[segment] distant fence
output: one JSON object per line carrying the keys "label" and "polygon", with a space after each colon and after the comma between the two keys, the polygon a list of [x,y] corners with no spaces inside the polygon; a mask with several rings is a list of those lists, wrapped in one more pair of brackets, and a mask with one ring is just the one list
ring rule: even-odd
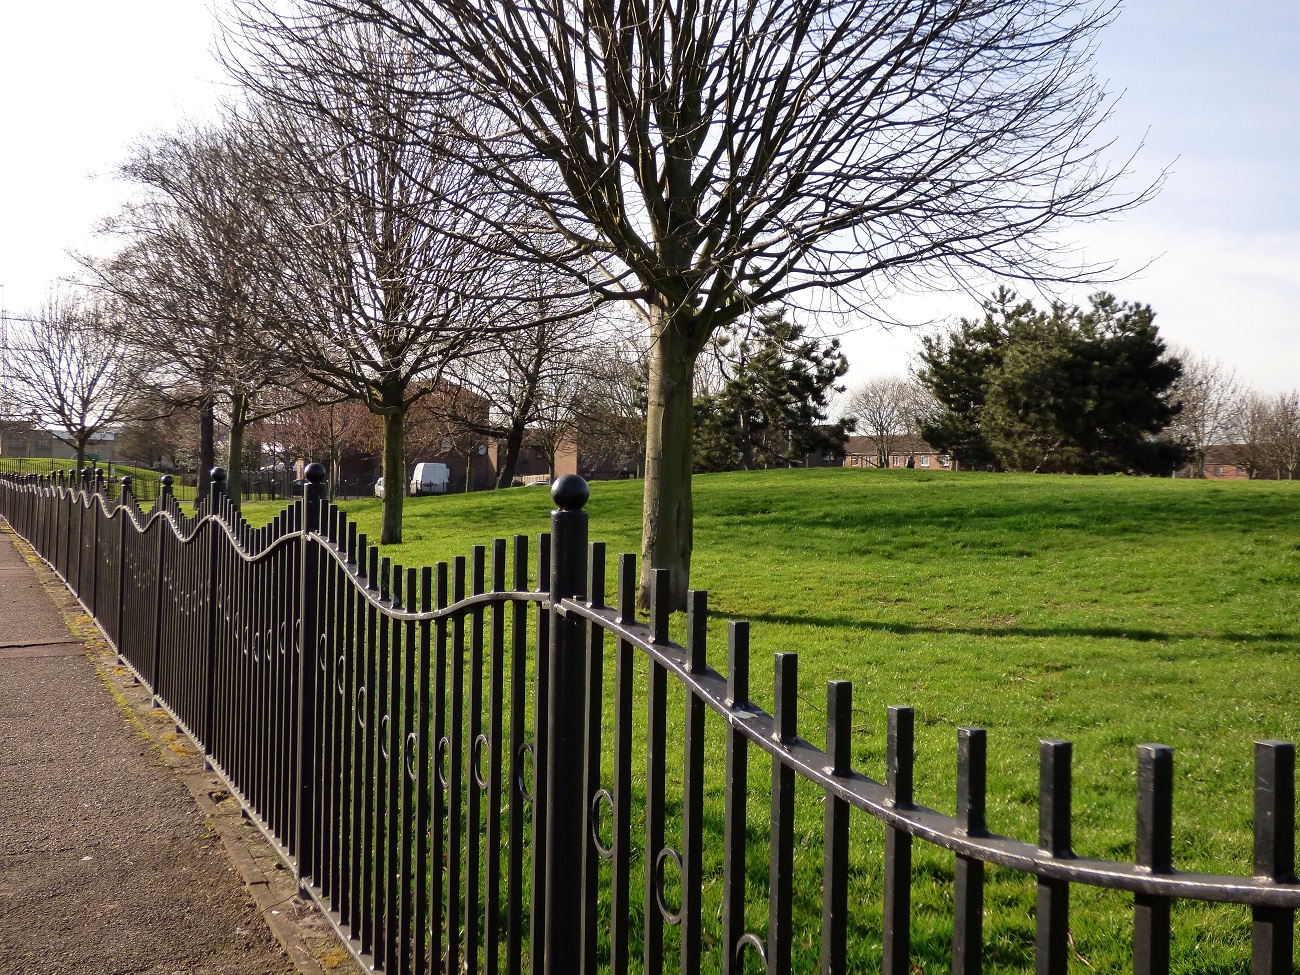
{"label": "distant fence", "polygon": [[[70,468],[66,459],[0,457],[0,474],[21,475],[35,474],[60,479],[65,483],[85,484],[88,480],[97,491],[116,494],[123,476],[130,476],[132,496],[138,503],[150,504],[160,496],[163,477],[170,477],[171,493],[176,500],[194,501],[197,489],[197,475],[193,473],[166,474],[108,462],[102,465],[95,461],[82,470]],[[301,492],[301,482],[292,469],[258,469],[241,476],[242,498],[251,501],[290,501]],[[331,500],[343,500],[373,497],[377,476],[345,478],[331,485]]]}
{"label": "distant fence", "polygon": [[[254,501],[289,501],[301,493],[302,480],[297,479],[293,470],[256,470],[241,476],[242,499]],[[375,497],[374,490],[377,476],[345,478],[329,485],[331,501]]]}
{"label": "distant fence", "polygon": [[[123,472],[122,465],[107,463],[101,466],[95,461],[81,471],[72,468],[68,459],[30,458],[0,458],[0,475],[40,475],[66,483],[89,484],[100,492],[116,488],[120,483]],[[171,494],[179,500],[193,500],[195,495],[194,484],[182,485],[183,478],[152,472],[142,473],[138,468],[126,467],[126,474],[132,478],[132,493],[137,502],[151,503],[159,496],[162,477],[172,477],[173,489]]]}
{"label": "distant fence", "polygon": [[[986,733],[977,727],[959,730],[956,816],[945,815],[913,802],[913,711],[890,707],[885,782],[876,781],[850,767],[851,684],[828,684],[824,751],[799,734],[796,655],[777,654],[772,713],[750,700],[748,624],[730,623],[725,678],[705,657],[705,593],[690,593],[684,646],[669,639],[668,573],[656,572],[648,624],[635,619],[636,560],[620,556],[615,607],[605,605],[605,546],[587,542],[586,483],[572,475],[557,481],[550,534],[539,536],[533,589],[526,537],[475,547],[472,556],[416,570],[391,565],[323,495],[323,468],[311,466],[304,495],[262,529],[244,523],[218,488],[197,518],[186,517],[168,490],[146,517],[125,481],[116,498],[68,477],[0,476],[0,514],[68,582],[122,658],[196,741],[363,963],[392,972],[624,973],[639,953],[644,971],[660,973],[671,947],[683,973],[812,970],[835,974],[848,970],[850,813],[861,811],[883,823],[883,968],[886,975],[911,973],[912,848],[917,839],[954,854],[952,971],[969,975],[982,970],[985,864],[1036,877],[1036,972],[1067,972],[1071,884],[1132,892],[1134,970],[1143,975],[1170,968],[1170,906],[1177,898],[1245,905],[1251,910],[1251,972],[1291,973],[1296,906],[1294,745],[1275,741],[1256,742],[1253,877],[1177,872],[1172,863],[1173,750],[1161,745],[1138,746],[1136,863],[1076,856],[1071,843],[1071,745],[1055,740],[1040,743],[1038,844],[992,834],[985,823]],[[820,918],[796,916],[794,879],[796,783],[822,796]],[[761,753],[770,760],[770,830],[756,838],[747,808],[752,759]],[[750,931],[755,868],[746,855],[765,847],[766,925]],[[681,702],[680,769],[667,776],[670,685]],[[720,808],[706,803],[708,757],[726,769]],[[712,714],[718,748],[706,751],[706,723]],[[720,889],[720,902],[704,911],[704,888]],[[606,667],[605,637],[613,641],[612,681]],[[703,869],[720,859],[720,880]]]}

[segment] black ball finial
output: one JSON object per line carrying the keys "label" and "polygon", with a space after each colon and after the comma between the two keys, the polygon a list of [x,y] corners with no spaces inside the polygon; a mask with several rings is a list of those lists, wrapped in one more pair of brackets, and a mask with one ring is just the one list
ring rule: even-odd
{"label": "black ball finial", "polygon": [[132,477],[128,473],[121,476],[120,482],[122,487],[129,489],[132,483]]}
{"label": "black ball finial", "polygon": [[174,482],[174,477],[169,474],[165,474],[159,479],[162,486],[170,487]]}
{"label": "black ball finial", "polygon": [[325,466],[319,463],[311,463],[305,468],[304,473],[305,480],[313,484],[320,484],[325,481],[327,474]]}
{"label": "black ball finial", "polygon": [[554,501],[561,510],[572,511],[579,510],[584,507],[590,497],[590,490],[586,481],[577,474],[566,474],[556,479],[552,485],[551,495]]}
{"label": "black ball finial", "polygon": [[211,479],[214,483],[221,484],[225,482],[227,478],[227,471],[221,467],[216,467],[211,470],[210,475]]}

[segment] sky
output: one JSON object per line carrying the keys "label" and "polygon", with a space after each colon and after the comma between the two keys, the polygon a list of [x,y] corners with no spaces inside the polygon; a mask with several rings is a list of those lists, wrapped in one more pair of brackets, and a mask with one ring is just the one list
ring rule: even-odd
{"label": "sky", "polygon": [[[1300,388],[1300,6],[1291,0],[1130,0],[1100,40],[1096,70],[1108,89],[1119,95],[1109,127],[1116,162],[1137,150],[1132,185],[1143,185],[1168,168],[1168,179],[1156,200],[1109,223],[1069,231],[1088,259],[1117,262],[1130,278],[1106,286],[1122,299],[1150,304],[1166,341],[1219,360],[1248,385],[1267,393]],[[216,25],[209,6],[193,0],[66,0],[55,15],[43,4],[6,4],[0,37],[0,305],[12,316],[38,306],[53,281],[76,271],[67,251],[94,249],[93,226],[117,207],[126,191],[112,176],[134,141],[151,130],[167,130],[183,119],[205,117],[225,92],[221,69],[212,55]],[[837,322],[851,365],[849,384],[908,370],[919,330]],[[920,326],[978,314],[978,303],[967,294],[928,293],[900,297],[886,308],[895,319]],[[1090,288],[1063,292],[1065,300],[1084,302]]]}

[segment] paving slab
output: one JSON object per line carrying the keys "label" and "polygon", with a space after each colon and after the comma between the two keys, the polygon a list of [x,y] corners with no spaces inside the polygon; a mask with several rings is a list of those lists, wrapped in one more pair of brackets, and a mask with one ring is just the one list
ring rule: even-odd
{"label": "paving slab", "polygon": [[355,970],[312,908],[294,896],[296,884],[217,780],[203,769],[201,757],[149,698],[85,623],[74,634],[78,605],[47,569],[35,570],[17,549],[12,533],[0,521],[0,972],[34,975],[281,975]]}

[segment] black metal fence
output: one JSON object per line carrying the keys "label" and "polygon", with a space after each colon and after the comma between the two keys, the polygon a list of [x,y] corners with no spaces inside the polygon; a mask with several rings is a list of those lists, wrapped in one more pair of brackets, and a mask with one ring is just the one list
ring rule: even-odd
{"label": "black metal fence", "polygon": [[[130,478],[131,495],[138,504],[150,505],[160,497],[163,478],[169,478],[170,494],[178,501],[196,501],[198,476],[193,470],[167,474],[109,462],[101,466],[97,461],[80,470],[69,467],[66,459],[0,457],[0,475],[40,475],[64,483],[89,484],[100,493],[118,494],[123,476]],[[291,501],[301,493],[301,480],[297,478],[294,469],[281,466],[274,469],[253,470],[241,476],[241,498],[248,501]],[[343,478],[330,486],[331,501],[374,497],[377,476]]]}
{"label": "black metal fence", "polygon": [[148,504],[159,498],[162,477],[172,477],[172,494],[178,500],[193,500],[196,492],[194,475],[167,475],[132,467],[127,467],[109,462],[102,466],[94,461],[81,471],[71,467],[68,459],[30,458],[0,458],[0,475],[39,475],[52,479],[62,479],[63,483],[90,484],[101,492],[111,490],[115,493],[124,475],[132,478],[132,494],[137,502]]}
{"label": "black metal fence", "polygon": [[[812,970],[849,970],[850,815],[861,811],[884,825],[882,966],[887,975],[911,972],[912,848],[916,839],[954,854],[951,970],[963,975],[982,971],[985,864],[1036,877],[1036,971],[1054,975],[1068,971],[1070,886],[1081,884],[1133,893],[1133,966],[1139,974],[1170,969],[1171,904],[1180,899],[1245,905],[1251,913],[1251,972],[1291,973],[1296,906],[1294,745],[1256,742],[1253,877],[1178,872],[1172,862],[1173,750],[1159,744],[1138,747],[1136,863],[1076,856],[1071,843],[1071,745],[1041,742],[1037,844],[989,833],[985,818],[986,732],[960,729],[955,817],[913,802],[913,712],[889,708],[886,780],[878,782],[850,767],[851,684],[828,684],[824,751],[800,734],[796,655],[777,655],[772,714],[750,700],[748,624],[730,623],[725,678],[705,655],[706,596],[690,593],[684,645],[671,640],[667,574],[657,571],[648,623],[635,618],[635,559],[619,557],[615,606],[606,605],[604,546],[587,542],[586,484],[574,476],[557,481],[551,534],[539,536],[532,578],[527,537],[475,547],[471,557],[416,570],[390,564],[322,494],[323,469],[313,464],[304,495],[264,528],[250,528],[217,491],[197,518],[182,513],[164,478],[161,500],[146,517],[124,481],[117,499],[69,477],[0,476],[0,513],[70,585],[126,662],[209,758],[364,964],[394,972],[626,972],[638,953],[644,972],[662,972],[670,949],[683,973]],[[795,862],[797,789],[815,789],[821,800],[820,941],[796,915]],[[770,763],[770,826],[757,835],[748,808],[750,778],[769,774],[755,759]],[[709,794],[707,764],[726,770],[724,795]],[[756,887],[766,900],[766,925],[752,923]],[[682,756],[668,776],[670,726]],[[767,860],[766,876],[755,885],[754,849]],[[704,911],[704,889],[720,889],[719,903]]]}

